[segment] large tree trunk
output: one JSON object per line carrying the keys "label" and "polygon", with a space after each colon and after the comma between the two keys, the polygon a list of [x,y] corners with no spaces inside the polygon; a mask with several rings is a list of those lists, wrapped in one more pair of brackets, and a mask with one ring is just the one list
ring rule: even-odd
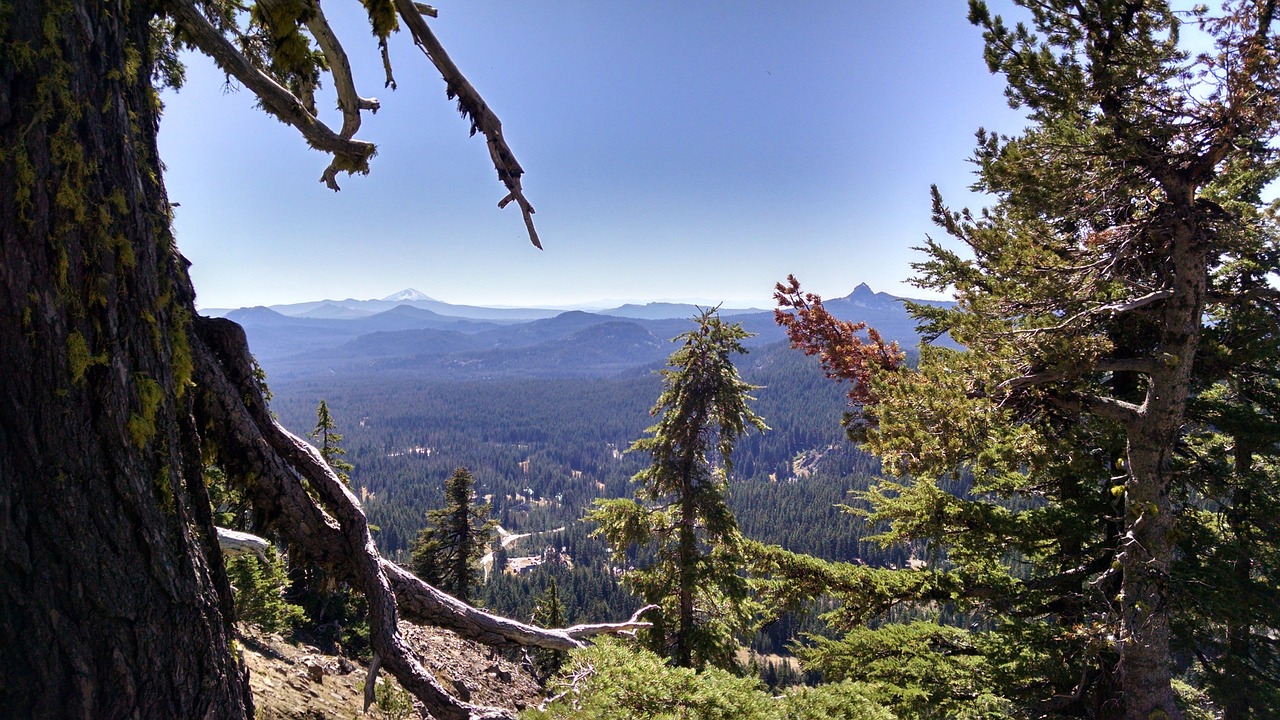
{"label": "large tree trunk", "polygon": [[[696,518],[692,485],[686,480],[680,501],[681,513],[678,532],[679,552],[678,624],[675,647],[675,663],[681,667],[693,667],[694,599],[695,587],[697,583],[697,549]],[[691,469],[686,478],[693,474]]]}
{"label": "large tree trunk", "polygon": [[0,0],[0,379],[0,716],[22,718],[244,718],[253,715],[244,672],[231,650],[231,601],[209,513],[190,405],[191,354],[186,336],[194,295],[169,231],[169,211],[156,156],[157,99],[150,82],[149,3],[114,0]]}
{"label": "large tree trunk", "polygon": [[1169,443],[1160,443],[1168,437],[1150,436],[1131,438],[1128,451],[1131,479],[1126,497],[1126,536],[1121,540],[1122,595],[1119,645],[1120,657],[1119,672],[1128,720],[1168,719],[1178,717],[1171,686],[1169,585],[1172,550],[1173,513],[1169,495]]}
{"label": "large tree trunk", "polygon": [[1180,719],[1171,684],[1170,623],[1170,570],[1175,550],[1173,538],[1172,455],[1180,436],[1191,389],[1191,375],[1199,343],[1208,282],[1205,234],[1209,230],[1195,223],[1193,189],[1177,188],[1168,190],[1175,210],[1169,213],[1168,238],[1171,295],[1160,319],[1160,369],[1149,374],[1149,385],[1138,418],[1127,427],[1129,473],[1125,499],[1125,533],[1121,548],[1122,590],[1119,671],[1127,720]]}

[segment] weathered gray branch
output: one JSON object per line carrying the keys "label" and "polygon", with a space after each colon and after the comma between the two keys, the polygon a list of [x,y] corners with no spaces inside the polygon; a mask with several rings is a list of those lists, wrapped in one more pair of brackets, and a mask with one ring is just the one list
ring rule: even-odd
{"label": "weathered gray branch", "polygon": [[335,158],[321,179],[333,190],[339,190],[335,177],[339,169],[351,173],[368,173],[368,161],[377,151],[373,144],[344,137],[334,131],[308,111],[302,101],[268,75],[257,68],[215,28],[190,0],[169,0],[166,4],[167,11],[181,29],[202,52],[211,57],[224,72],[235,78],[256,95],[264,109],[282,121],[298,129],[311,147],[331,154]]}
{"label": "weathered gray branch", "polygon": [[1168,289],[1151,292],[1146,295],[1103,305],[1093,310],[1090,314],[1119,313],[1132,311],[1161,300],[1167,299],[1173,296],[1173,291]]}
{"label": "weathered gray branch", "polygon": [[1162,290],[1153,292],[1143,296],[1087,308],[1068,317],[1056,324],[1051,326],[1027,328],[1011,331],[1016,335],[1035,335],[1063,330],[1084,318],[1089,318],[1105,315],[1109,316],[1139,309],[1155,302],[1172,297],[1172,290]]}
{"label": "weathered gray branch", "polygon": [[1144,358],[1124,358],[1106,360],[1095,363],[1090,371],[1107,373],[1124,372],[1133,372],[1149,374],[1157,370],[1162,365],[1159,361],[1153,358],[1142,357]]}
{"label": "weathered gray branch", "polygon": [[267,559],[266,551],[270,546],[268,541],[258,536],[248,533],[218,527],[216,528],[219,545],[224,555],[231,556],[237,556],[252,553],[256,555],[266,563]]}
{"label": "weathered gray branch", "polygon": [[1013,390],[1030,386],[1037,386],[1064,380],[1068,376],[1065,372],[1058,370],[1053,370],[1027,374],[1006,380],[999,384],[999,388],[1007,390]]}
{"label": "weathered gray branch", "polygon": [[535,247],[542,247],[532,219],[535,210],[523,194],[521,183],[522,169],[504,138],[500,121],[453,62],[428,26],[414,0],[395,0],[397,11],[419,47],[423,50],[445,80],[448,97],[457,99],[460,112],[471,121],[471,133],[480,132],[485,136],[491,158],[500,180],[510,192],[498,203],[501,209],[514,200],[519,205],[531,241]]}
{"label": "weathered gray branch", "polygon": [[1087,395],[1082,398],[1083,405],[1095,415],[1113,420],[1119,423],[1133,423],[1139,418],[1143,410],[1142,406],[1105,396]]}
{"label": "weathered gray branch", "polygon": [[295,558],[335,568],[340,573],[349,573],[365,595],[370,608],[371,641],[386,669],[440,718],[506,717],[505,711],[475,707],[453,698],[415,661],[404,646],[395,623],[398,613],[410,620],[445,627],[471,639],[493,645],[517,644],[567,650],[581,645],[580,639],[606,632],[623,632],[649,626],[633,618],[625,623],[579,626],[559,631],[539,628],[479,611],[434,588],[378,554],[357,500],[326,464],[315,449],[277,424],[270,414],[255,382],[242,328],[224,319],[196,318],[192,348],[196,366],[197,404],[206,440],[218,448],[220,460],[231,477],[251,478],[244,489],[252,504],[287,541]]}
{"label": "weathered gray branch", "polygon": [[397,87],[390,58],[388,44],[385,38],[379,38],[379,45],[385,76],[385,81],[384,86],[394,91]]}
{"label": "weathered gray branch", "polygon": [[354,83],[350,62],[345,50],[325,17],[321,4],[317,2],[314,6],[314,13],[307,22],[308,29],[316,40],[327,61],[333,77],[338,100],[338,107],[343,116],[343,125],[339,133],[342,138],[352,138],[361,126],[360,110],[368,110],[376,113],[381,106],[377,98],[363,98],[358,95]]}
{"label": "weathered gray branch", "polygon": [[582,640],[598,635],[630,632],[652,626],[637,619],[640,614],[651,608],[647,606],[626,622],[580,625],[562,629],[544,629],[479,610],[433,587],[393,562],[383,559],[383,568],[396,594],[399,606],[406,619],[448,629],[470,639],[493,646],[520,645],[562,650],[568,650],[583,646]]}

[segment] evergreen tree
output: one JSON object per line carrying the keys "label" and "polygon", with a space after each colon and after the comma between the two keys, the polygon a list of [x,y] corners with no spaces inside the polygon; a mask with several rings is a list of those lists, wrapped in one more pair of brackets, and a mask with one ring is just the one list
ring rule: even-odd
{"label": "evergreen tree", "polygon": [[[565,615],[555,578],[551,576],[546,589],[539,598],[531,619],[534,624],[543,627],[562,627],[565,623]],[[544,680],[559,671],[566,657],[566,652],[558,650],[537,648],[532,651],[532,660],[537,677]]]}
{"label": "evergreen tree", "polygon": [[427,512],[427,525],[420,531],[412,550],[412,568],[418,576],[465,602],[469,600],[471,591],[479,582],[482,572],[480,561],[496,534],[497,521],[490,518],[490,503],[474,503],[473,478],[466,468],[457,468],[445,483],[446,507]]}
{"label": "evergreen tree", "polygon": [[286,601],[282,595],[288,580],[284,562],[273,547],[269,547],[265,561],[252,554],[229,558],[226,563],[228,575],[235,591],[235,603],[237,619],[257,625],[269,632],[281,632],[293,629],[302,623],[304,615],[302,608]]}
{"label": "evergreen tree", "polygon": [[[361,592],[331,567],[319,563],[290,567],[290,584],[287,594],[288,598],[302,608],[306,616],[305,622],[299,623],[299,630],[307,634],[311,641],[352,657],[360,657],[368,651],[370,630],[367,621],[367,603]],[[346,451],[338,444],[343,440],[325,400],[321,400],[316,410],[317,424],[309,436],[319,441],[319,453],[343,484],[349,484],[349,472],[354,466],[342,459]]]}
{"label": "evergreen tree", "polygon": [[[931,542],[935,582],[915,587],[917,601],[949,599],[994,619],[1007,641],[989,653],[1008,652],[1019,633],[1039,650],[1008,666],[1045,684],[1040,712],[1109,714],[1121,706],[1126,718],[1180,717],[1171,682],[1178,605],[1196,596],[1173,581],[1183,569],[1176,543],[1199,513],[1216,505],[1257,528],[1255,510],[1270,506],[1275,486],[1258,447],[1239,434],[1232,442],[1244,451],[1234,472],[1213,471],[1189,458],[1196,442],[1198,398],[1235,389],[1243,367],[1226,370],[1211,393],[1201,378],[1220,352],[1243,352],[1242,338],[1218,334],[1225,318],[1251,306],[1266,315],[1265,333],[1275,334],[1277,292],[1262,279],[1276,272],[1272,223],[1258,193],[1276,174],[1273,144],[1280,116],[1273,2],[1228,2],[1215,17],[1204,7],[1178,14],[1164,2],[1052,1],[1025,4],[1032,23],[1011,28],[979,2],[971,2],[971,19],[985,30],[987,63],[1007,77],[1010,102],[1026,109],[1032,127],[1014,139],[979,133],[977,188],[995,196],[998,204],[979,215],[949,210],[934,190],[934,220],[972,255],[966,258],[930,239],[917,281],[922,287],[955,292],[955,307],[912,306],[931,339],[947,332],[964,350],[924,347],[916,372],[888,361],[875,337],[861,342],[793,282],[779,287],[780,313],[796,345],[822,356],[830,373],[854,381],[854,430],[902,481],[886,482],[868,495],[872,520],[890,524],[885,540]],[[1261,610],[1237,605],[1224,634],[1244,638],[1252,625],[1267,626]],[[1192,56],[1178,42],[1190,24],[1215,40],[1214,51]],[[1214,568],[1226,569],[1228,540],[1250,536],[1233,531],[1215,540],[1200,531],[1199,540],[1224,551]],[[1241,589],[1268,575],[1251,561],[1235,563]],[[1221,649],[1203,663],[1226,666],[1241,653]],[[1218,271],[1243,264],[1250,269],[1242,276]]]}
{"label": "evergreen tree", "polygon": [[320,441],[319,451],[336,475],[346,484],[350,484],[349,472],[353,469],[353,465],[343,459],[346,452],[339,444],[344,437],[338,432],[327,405],[326,401],[322,399],[316,411],[317,422],[310,436]]}
{"label": "evergreen tree", "polygon": [[660,605],[663,611],[651,632],[653,648],[683,667],[731,664],[736,632],[744,626],[744,585],[739,573],[740,532],[725,499],[734,443],[752,427],[764,431],[765,423],[748,407],[752,386],[741,379],[730,357],[746,352],[740,342],[751,335],[736,324],[725,324],[713,308],[696,317],[697,328],[675,338],[684,344],[672,354],[662,374],[664,387],[651,413],[661,417],[630,450],[648,452],[652,463],[633,478],[640,485],[636,500],[600,500],[589,516],[621,561],[630,547],[641,544],[655,553],[650,567],[628,571],[627,578],[648,602]]}

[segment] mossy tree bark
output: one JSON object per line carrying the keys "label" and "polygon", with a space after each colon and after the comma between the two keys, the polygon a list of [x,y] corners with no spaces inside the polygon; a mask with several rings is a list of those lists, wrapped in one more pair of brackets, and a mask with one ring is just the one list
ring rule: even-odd
{"label": "mossy tree bark", "polygon": [[253,715],[245,674],[231,649],[231,600],[209,511],[191,410],[191,356],[187,333],[195,296],[169,230],[169,208],[156,156],[157,98],[150,80],[150,21],[155,9],[127,0],[3,0],[0,4],[0,377],[0,716],[32,718],[241,718]]}
{"label": "mossy tree bark", "polygon": [[[122,0],[0,0],[0,374],[0,677],[0,716],[32,718],[247,718],[253,715],[245,672],[233,653],[231,624],[234,611],[202,472],[203,459],[212,455],[242,484],[263,520],[300,561],[324,564],[353,582],[368,598],[375,658],[439,718],[508,717],[504,711],[468,705],[451,696],[411,657],[398,633],[398,616],[445,627],[482,642],[570,649],[592,635],[639,629],[639,621],[545,630],[484,613],[438,591],[378,555],[359,504],[317,451],[276,424],[268,411],[239,326],[197,317],[185,261],[174,247],[155,139],[160,107],[152,82],[154,29],[161,7]],[[485,134],[512,198],[531,214],[519,188],[519,170],[497,131],[496,120],[468,84],[459,101]],[[201,26],[191,6],[176,1],[165,8],[189,32]],[[441,70],[449,81],[461,76],[451,65]],[[416,40],[430,35],[418,17]]]}

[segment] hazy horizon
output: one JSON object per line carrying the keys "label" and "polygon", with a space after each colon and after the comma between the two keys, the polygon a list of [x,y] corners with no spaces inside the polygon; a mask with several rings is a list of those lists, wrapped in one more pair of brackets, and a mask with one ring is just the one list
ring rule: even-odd
{"label": "hazy horizon", "polygon": [[[967,22],[964,2],[868,3],[822,0],[785,7],[763,2],[618,4],[563,0],[529,3],[470,0],[443,4],[431,25],[454,60],[502,120],[505,137],[526,172],[522,181],[546,250],[531,248],[518,210],[496,208],[506,191],[497,180],[482,137],[470,137],[433,66],[402,32],[390,38],[398,89],[384,90],[381,58],[360,4],[335,7],[329,18],[350,54],[359,92],[382,101],[378,114],[365,114],[359,136],[379,146],[368,176],[342,176],[336,195],[317,181],[329,158],[308,148],[298,133],[255,108],[252,93],[236,91],[206,57],[188,55],[187,85],[166,93],[160,141],[179,248],[188,259],[202,308],[293,303],[322,296],[380,297],[395,288],[415,287],[446,302],[561,307],[624,298],[641,301],[689,297],[753,305],[769,302],[774,284],[794,273],[808,290],[835,296],[863,281],[894,295],[922,294],[905,283],[927,234],[945,242],[930,222],[930,184],[957,208],[987,204],[970,191],[975,130],[1015,133],[1024,125],[983,61],[981,33]],[[338,121],[328,83],[316,100],[325,119]],[[1008,2],[996,0],[992,9],[1008,13]]]}
{"label": "hazy horizon", "polygon": [[[627,305],[674,304],[708,307],[720,306],[732,309],[757,309],[768,311],[774,307],[773,297],[758,301],[743,301],[715,300],[703,297],[665,298],[642,299],[632,298],[603,298],[592,301],[553,305],[532,303],[518,304],[499,304],[473,298],[452,299],[435,295],[417,288],[403,288],[392,293],[367,297],[346,296],[316,297],[280,302],[255,302],[233,306],[216,306],[197,303],[197,308],[203,312],[213,310],[227,311],[247,308],[292,306],[317,303],[368,302],[372,301],[393,302],[395,296],[407,292],[417,292],[432,300],[449,304],[499,309],[564,309],[609,309]],[[865,285],[874,292],[887,292],[864,282],[859,282],[846,290],[828,295],[826,299],[845,298],[861,285]],[[917,299],[917,295],[902,295],[888,293],[900,297]]]}

